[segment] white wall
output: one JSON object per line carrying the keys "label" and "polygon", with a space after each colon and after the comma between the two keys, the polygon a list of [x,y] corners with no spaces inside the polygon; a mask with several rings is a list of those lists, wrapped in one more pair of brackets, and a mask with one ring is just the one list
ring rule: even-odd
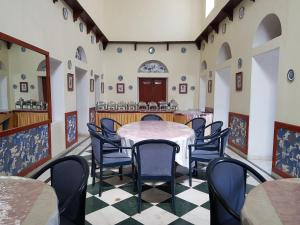
{"label": "white wall", "polygon": [[214,99],[214,121],[223,121],[223,126],[224,128],[228,127],[228,118],[230,107],[230,100],[231,80],[231,72],[230,68],[226,68],[215,72],[215,85],[214,90],[215,88]]}
{"label": "white wall", "polygon": [[[180,109],[198,108],[199,100],[198,101],[199,91],[200,59],[199,49],[193,44],[171,44],[167,52],[165,44],[154,45],[152,46],[156,49],[154,54],[149,54],[147,49],[153,45],[139,45],[137,47],[137,51],[134,51],[134,45],[126,44],[109,44],[106,51],[104,53],[104,77],[105,91],[101,100],[110,101],[138,101],[138,77],[161,77],[168,78],[167,87],[168,85],[167,96],[167,100],[175,99],[179,104]],[[138,73],[138,69],[141,64],[149,60],[158,60],[165,64],[170,72],[167,73]],[[116,83],[121,83],[117,80],[119,75],[123,75],[124,80],[120,81],[125,84],[125,94],[116,94]],[[188,94],[179,94],[178,88],[180,83],[188,83]],[[117,49],[119,46],[123,49],[122,53],[117,53]],[[185,81],[181,81],[181,78],[184,74],[188,79]],[[181,48],[186,47],[186,53],[181,53]],[[110,84],[114,89],[111,91],[107,89]],[[191,85],[196,87],[195,91],[190,90]],[[133,86],[133,90],[128,89],[129,84]],[[176,91],[172,91],[172,86],[176,86]]]}
{"label": "white wall", "polygon": [[276,116],[276,106],[277,98],[278,78],[279,52],[279,48],[253,57],[252,63],[251,84],[250,116],[249,121],[249,142],[248,159],[260,159],[271,160],[272,158],[273,145],[274,123]]}
{"label": "white wall", "polygon": [[207,86],[207,75],[205,75],[200,77],[200,86],[199,101],[200,101],[199,104],[199,108],[201,111],[205,111],[206,102]]}

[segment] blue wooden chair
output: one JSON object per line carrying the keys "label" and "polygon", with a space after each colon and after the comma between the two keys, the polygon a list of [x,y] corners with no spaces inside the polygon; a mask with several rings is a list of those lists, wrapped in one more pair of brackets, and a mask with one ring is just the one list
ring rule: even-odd
{"label": "blue wooden chair", "polygon": [[[134,165],[133,162],[133,157],[128,156],[126,153],[122,152],[123,149],[130,150],[131,152],[131,148],[127,147],[123,147],[117,144],[102,134],[98,132],[90,131],[93,151],[94,158],[95,164],[97,164],[100,170],[99,193],[100,197],[102,193],[103,179],[109,177],[113,176],[115,175],[110,175],[104,176],[103,171],[104,168],[117,167],[119,167],[119,173],[116,175],[120,176],[121,180],[123,175],[131,175],[129,174],[123,174],[122,167],[126,165],[132,165],[132,172],[131,174],[133,178]],[[117,152],[105,153],[104,155],[104,148],[106,144],[109,144],[120,150]],[[93,185],[95,184],[95,180],[96,174],[97,173],[93,172]]]}
{"label": "blue wooden chair", "polygon": [[217,158],[210,162],[206,170],[208,185],[209,189],[210,207],[210,211],[211,225],[240,225],[240,213],[242,208],[244,204],[246,192],[246,185],[247,173],[249,173],[253,176],[257,178],[261,183],[266,181],[262,175],[261,175],[251,167],[244,163],[234,159],[228,158]]}
{"label": "blue wooden chair", "polygon": [[194,131],[197,139],[198,138],[202,137],[204,136],[204,132],[206,121],[206,119],[201,117],[197,118],[194,118],[190,120],[186,123],[185,124],[185,125],[189,125],[191,122],[192,128]]}
{"label": "blue wooden chair", "polygon": [[[199,144],[192,144],[188,146],[189,148],[189,184],[191,187],[192,181],[192,172],[198,170],[197,167],[197,163],[200,162],[207,163],[212,160],[216,158],[222,157],[224,156],[224,152],[227,144],[228,137],[230,132],[230,128],[227,128],[222,131],[209,139],[209,140],[210,141]],[[195,162],[195,167],[191,167],[193,162]]]}
{"label": "blue wooden chair", "polygon": [[141,119],[141,121],[162,121],[163,119],[159,116],[155,114],[148,114],[144,115]]}
{"label": "blue wooden chair", "polygon": [[179,146],[175,143],[170,141],[164,140],[146,140],[137,143],[133,145],[133,149],[137,165],[136,167],[137,171],[138,200],[138,211],[140,214],[142,205],[141,197],[142,183],[146,181],[163,181],[170,182],[171,186],[172,202],[172,208],[175,213],[175,154],[179,152]]}
{"label": "blue wooden chair", "polygon": [[83,157],[79,156],[72,155],[57,159],[45,165],[45,166],[32,176],[33,179],[36,179],[49,169],[50,171],[50,175],[51,185],[55,190],[58,200],[58,205],[60,217],[60,224],[65,225],[81,225],[85,223],[85,208],[86,194],[87,182],[89,174],[89,170],[87,161]]}
{"label": "blue wooden chair", "polygon": [[117,133],[117,128],[121,127],[122,125],[122,124],[115,120],[110,118],[102,118],[100,121],[101,126],[103,133],[104,136],[108,137],[116,143],[121,143],[121,139]]}

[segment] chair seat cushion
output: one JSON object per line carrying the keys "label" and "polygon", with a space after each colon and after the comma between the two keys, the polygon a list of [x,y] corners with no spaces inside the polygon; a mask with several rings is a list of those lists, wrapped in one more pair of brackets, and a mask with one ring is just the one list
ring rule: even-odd
{"label": "chair seat cushion", "polygon": [[208,151],[200,150],[196,150],[192,152],[192,159],[195,160],[204,161],[206,162],[216,158],[221,157],[218,151]]}
{"label": "chair seat cushion", "polygon": [[105,143],[104,142],[103,147],[104,152],[109,151],[118,151],[118,148],[113,145],[109,143]]}
{"label": "chair seat cushion", "polygon": [[120,165],[126,165],[131,164],[132,160],[127,154],[118,152],[114,152],[112,153],[108,153],[103,155],[103,165],[109,166]]}

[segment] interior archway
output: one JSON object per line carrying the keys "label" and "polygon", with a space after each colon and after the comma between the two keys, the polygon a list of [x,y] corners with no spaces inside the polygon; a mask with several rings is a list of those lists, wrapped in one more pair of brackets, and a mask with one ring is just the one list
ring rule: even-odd
{"label": "interior archway", "polygon": [[217,60],[217,64],[221,64],[228,60],[232,58],[231,50],[230,45],[226,42],[224,42],[219,50]]}
{"label": "interior archway", "polygon": [[273,14],[268,14],[270,15],[265,16],[262,20],[258,26],[253,43],[253,48],[257,47],[279,36],[281,36],[282,32],[281,24],[280,20],[277,15]]}

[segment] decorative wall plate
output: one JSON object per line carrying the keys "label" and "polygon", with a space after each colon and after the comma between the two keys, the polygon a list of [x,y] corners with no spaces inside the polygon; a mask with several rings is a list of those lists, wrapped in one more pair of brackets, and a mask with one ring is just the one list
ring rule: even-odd
{"label": "decorative wall plate", "polygon": [[26,48],[25,47],[21,47],[21,52],[26,52]]}
{"label": "decorative wall plate", "polygon": [[109,85],[111,86],[108,86],[108,90],[113,90],[113,86]]}
{"label": "decorative wall plate", "polygon": [[13,89],[17,89],[19,87],[15,84],[13,84]]}
{"label": "decorative wall plate", "polygon": [[176,86],[172,86],[172,91],[176,91]]}
{"label": "decorative wall plate", "polygon": [[191,86],[190,89],[192,91],[194,91],[195,90],[195,86]]}
{"label": "decorative wall plate", "polygon": [[239,18],[242,19],[244,17],[245,9],[244,7],[240,7],[239,12]]}
{"label": "decorative wall plate", "polygon": [[222,26],[222,33],[226,33],[226,26],[227,26],[225,22]]}
{"label": "decorative wall plate", "polygon": [[79,26],[80,32],[83,32],[83,23],[81,22],[80,21]]}
{"label": "decorative wall plate", "polygon": [[63,10],[63,17],[66,21],[68,18],[68,12],[67,8],[64,7]]}
{"label": "decorative wall plate", "polygon": [[26,79],[26,75],[25,74],[21,74],[21,79],[24,80]]}
{"label": "decorative wall plate", "polygon": [[183,53],[183,54],[187,52],[185,51],[187,51],[185,47],[182,47],[181,49],[181,53]]}
{"label": "decorative wall plate", "polygon": [[122,48],[120,47],[117,48],[117,53],[122,53]]}
{"label": "decorative wall plate", "polygon": [[148,50],[149,54],[154,54],[155,52],[155,48],[154,47],[150,47]]}
{"label": "decorative wall plate", "polygon": [[241,69],[242,67],[242,58],[239,58],[238,61],[238,68]]}
{"label": "decorative wall plate", "polygon": [[71,70],[72,68],[72,61],[70,60],[68,60],[68,69]]}
{"label": "decorative wall plate", "polygon": [[133,88],[132,84],[131,86],[130,84],[128,87],[129,90],[132,90]]}
{"label": "decorative wall plate", "polygon": [[182,76],[181,77],[181,81],[186,81],[186,79],[187,79],[185,75],[184,75]]}
{"label": "decorative wall plate", "polygon": [[30,86],[30,89],[35,89],[35,87],[32,83]]}
{"label": "decorative wall plate", "polygon": [[122,81],[123,80],[123,76],[121,75],[119,75],[118,78],[119,81]]}
{"label": "decorative wall plate", "polygon": [[288,81],[293,82],[295,78],[295,74],[293,69],[289,69],[287,75],[287,77]]}

